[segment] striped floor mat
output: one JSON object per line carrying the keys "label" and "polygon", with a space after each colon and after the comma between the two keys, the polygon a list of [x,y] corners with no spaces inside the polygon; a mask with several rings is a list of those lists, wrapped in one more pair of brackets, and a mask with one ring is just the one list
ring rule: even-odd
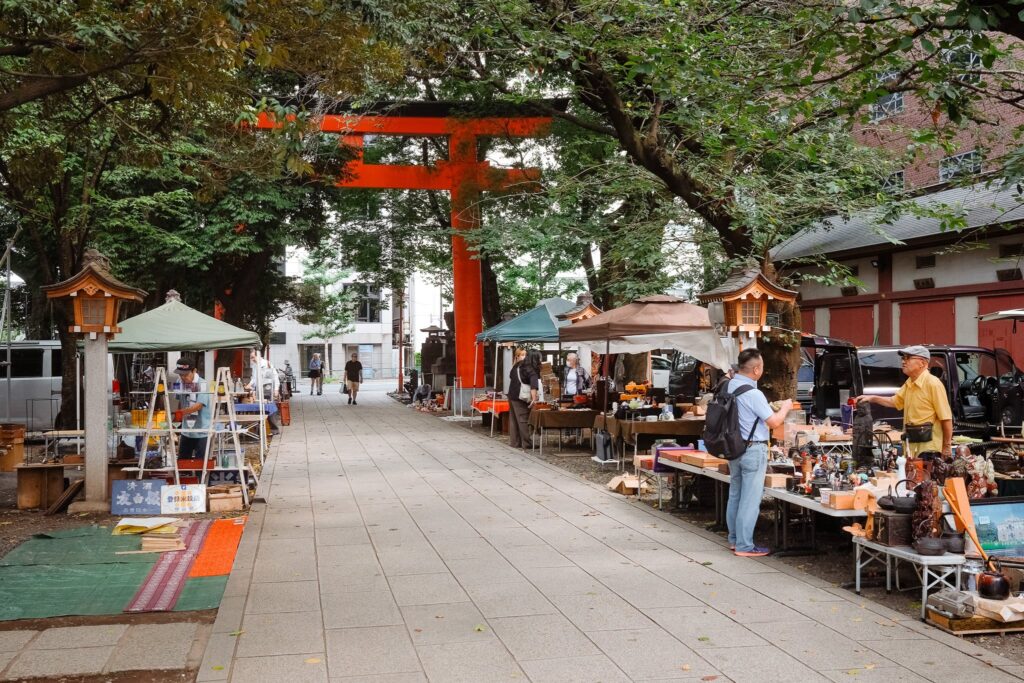
{"label": "striped floor mat", "polygon": [[183,540],[187,549],[183,551],[162,553],[136,594],[124,612],[142,612],[169,611],[173,609],[183,589],[195,559],[212,524],[212,520],[198,520],[191,523],[183,535]]}

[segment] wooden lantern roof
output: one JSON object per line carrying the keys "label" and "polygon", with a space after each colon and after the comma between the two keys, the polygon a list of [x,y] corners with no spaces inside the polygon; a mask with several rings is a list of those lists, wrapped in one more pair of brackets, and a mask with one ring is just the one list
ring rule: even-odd
{"label": "wooden lantern roof", "polygon": [[110,274],[107,260],[95,250],[90,250],[85,253],[83,268],[77,273],[64,281],[41,287],[48,299],[69,298],[73,300],[74,323],[70,331],[78,333],[100,333],[111,335],[118,332],[117,319],[120,303],[126,301],[140,302],[146,297],[146,292],[123,283]]}
{"label": "wooden lantern roof", "polygon": [[723,302],[737,301],[744,299],[774,299],[783,301],[796,302],[797,292],[782,287],[768,279],[756,266],[735,269],[723,284],[711,290],[699,294],[698,299],[705,304],[718,301]]}
{"label": "wooden lantern roof", "polygon": [[555,316],[557,320],[567,320],[571,324],[592,318],[603,312],[593,302],[593,296],[588,291],[577,296],[576,307]]}

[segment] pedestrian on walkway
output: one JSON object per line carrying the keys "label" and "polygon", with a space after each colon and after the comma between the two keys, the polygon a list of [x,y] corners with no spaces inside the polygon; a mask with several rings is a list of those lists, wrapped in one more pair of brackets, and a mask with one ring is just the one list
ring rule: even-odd
{"label": "pedestrian on walkway", "polygon": [[946,389],[941,379],[932,374],[928,368],[931,356],[929,349],[921,345],[912,345],[898,351],[902,362],[902,371],[908,378],[893,397],[862,395],[856,398],[858,403],[864,401],[904,411],[904,435],[908,439],[910,455],[915,456],[927,452],[940,452],[943,456],[950,457],[953,432],[952,413]]}
{"label": "pedestrian on walkway", "polygon": [[311,389],[310,394],[322,395],[323,367],[323,363],[319,353],[314,353],[309,363],[308,368],[309,376],[311,380]]}
{"label": "pedestrian on walkway", "polygon": [[541,356],[538,351],[530,351],[525,358],[514,365],[510,371],[510,380],[508,397],[510,418],[509,433],[509,445],[514,448],[525,448],[529,434],[528,429],[528,423],[531,406],[538,400],[538,394],[540,387],[540,378]]}
{"label": "pedestrian on walkway", "polygon": [[754,546],[754,531],[760,513],[767,463],[770,430],[783,423],[792,406],[792,399],[785,400],[778,411],[773,411],[765,396],[756,386],[764,371],[764,363],[760,351],[755,348],[744,350],[739,354],[736,373],[726,388],[731,393],[744,386],[752,386],[753,390],[746,390],[735,399],[738,412],[739,428],[747,447],[743,454],[730,462],[730,484],[727,511],[727,522],[730,547],[737,556],[747,557],[765,556],[770,552],[768,548]]}
{"label": "pedestrian on walkway", "polygon": [[351,358],[346,364],[344,370],[346,387],[349,395],[348,402],[350,404],[356,405],[359,386],[362,381],[362,373],[363,367],[358,359],[358,353],[351,353]]}

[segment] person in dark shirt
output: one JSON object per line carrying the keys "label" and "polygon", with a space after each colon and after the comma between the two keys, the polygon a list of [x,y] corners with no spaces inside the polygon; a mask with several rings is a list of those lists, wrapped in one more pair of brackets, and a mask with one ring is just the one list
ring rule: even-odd
{"label": "person in dark shirt", "polygon": [[344,369],[346,386],[349,395],[348,404],[357,404],[357,395],[362,378],[362,371],[363,367],[358,359],[358,353],[351,353],[351,359],[346,364]]}
{"label": "person in dark shirt", "polygon": [[541,356],[538,351],[530,351],[524,360],[514,365],[510,371],[510,382],[508,395],[510,408],[509,445],[515,448],[525,448],[528,437],[528,423],[531,406],[537,401],[540,387],[540,378]]}

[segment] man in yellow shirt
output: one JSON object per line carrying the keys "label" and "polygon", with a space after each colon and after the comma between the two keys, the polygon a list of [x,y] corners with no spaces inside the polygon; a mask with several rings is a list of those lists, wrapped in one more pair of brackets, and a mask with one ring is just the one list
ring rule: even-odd
{"label": "man in yellow shirt", "polygon": [[951,443],[953,431],[952,413],[945,384],[928,371],[930,353],[926,346],[914,345],[903,348],[898,352],[902,359],[902,372],[909,377],[892,398],[872,395],[857,396],[857,402],[864,401],[904,411],[904,425],[919,425],[929,423],[933,426],[931,439],[923,442],[909,442],[910,456],[931,451],[940,452],[945,456],[951,456]]}

